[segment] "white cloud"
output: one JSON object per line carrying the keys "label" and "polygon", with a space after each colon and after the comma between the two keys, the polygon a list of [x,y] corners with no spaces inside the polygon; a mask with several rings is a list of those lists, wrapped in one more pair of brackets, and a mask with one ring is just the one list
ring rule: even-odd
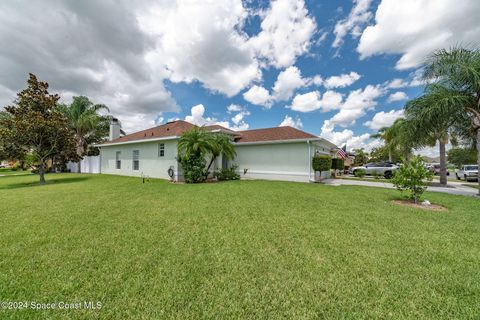
{"label": "white cloud", "polygon": [[263,106],[268,109],[271,108],[271,97],[269,93],[265,88],[255,85],[249,89],[249,90],[244,93],[243,94],[243,98],[247,101],[255,105],[259,105]]}
{"label": "white cloud", "polygon": [[363,32],[357,49],[362,59],[377,54],[400,54],[401,58],[396,62],[396,68],[401,70],[419,66],[424,60],[428,54],[437,49],[446,48],[457,45],[467,45],[478,42],[480,35],[480,25],[477,20],[480,15],[480,0],[465,0],[461,1],[453,0],[420,1],[416,0],[382,0],[376,12],[374,25],[367,27]]}
{"label": "white cloud", "polygon": [[323,84],[323,80],[321,76],[319,75],[315,75],[311,80],[311,81],[314,85],[319,86]]}
{"label": "white cloud", "polygon": [[247,10],[239,0],[226,0],[224,1],[198,2],[187,1],[173,2],[162,2],[148,9],[139,19],[142,28],[156,39],[156,49],[149,57],[152,62],[165,64],[170,72],[169,78],[174,82],[191,82],[198,80],[207,88],[213,91],[222,93],[232,97],[252,82],[261,78],[261,72],[254,52],[240,28],[248,15]]}
{"label": "white cloud", "polygon": [[264,58],[267,64],[280,68],[288,67],[294,64],[298,56],[308,52],[311,39],[316,29],[315,19],[309,15],[303,0],[277,0],[271,2],[270,8],[260,14],[263,19],[261,23],[261,32],[257,35],[249,40],[250,45],[255,49],[259,56]]}
{"label": "white cloud", "polygon": [[397,91],[397,92],[390,94],[387,100],[389,102],[401,101],[409,99],[406,93],[401,91]]}
{"label": "white cloud", "polygon": [[404,111],[405,110],[402,109],[398,110],[392,110],[388,112],[386,112],[382,111],[377,113],[373,116],[372,120],[365,122],[364,125],[373,130],[378,130],[384,127],[389,127],[393,124],[395,120],[404,116]]}
{"label": "white cloud", "polygon": [[205,117],[205,108],[203,104],[199,104],[191,107],[191,114],[185,117],[185,121],[186,121],[199,126],[205,126],[217,124],[229,129],[236,130],[245,130],[249,128],[249,124],[245,122],[244,117],[250,115],[250,112],[245,110],[240,112],[231,118],[233,125],[228,121],[220,121],[215,118],[211,117]]}
{"label": "white cloud", "polygon": [[357,119],[365,115],[366,111],[374,108],[377,104],[376,99],[384,94],[385,90],[379,85],[373,86],[374,85],[369,85],[363,89],[358,89],[350,92],[347,98],[344,103],[340,107],[340,111],[335,115],[330,120],[332,124],[337,124],[344,127],[351,124],[355,123]]}
{"label": "white cloud", "polygon": [[243,110],[242,106],[235,104],[230,104],[227,108],[227,110],[229,113],[234,112],[238,112]]}
{"label": "white cloud", "polygon": [[334,29],[335,39],[332,45],[334,47],[340,47],[344,42],[343,38],[350,32],[353,37],[358,37],[361,33],[361,29],[372,17],[372,13],[368,11],[372,0],[354,0],[354,5],[349,15],[346,19],[341,20],[337,22]]}
{"label": "white cloud", "polygon": [[307,81],[302,78],[300,70],[296,66],[292,66],[279,73],[276,81],[273,87],[273,98],[277,101],[281,101],[290,99],[294,93],[294,91],[298,88],[305,86]]}
{"label": "white cloud", "polygon": [[314,91],[303,94],[297,94],[294,98],[290,107],[292,110],[302,112],[309,112],[314,111],[320,109],[325,112],[339,108],[342,102],[342,95],[337,92],[329,90],[324,93],[322,97],[318,91]]}
{"label": "white cloud", "polygon": [[300,118],[293,119],[293,117],[286,115],[284,119],[279,125],[279,127],[284,126],[290,126],[295,128],[300,129],[303,127],[303,124]]}
{"label": "white cloud", "polygon": [[232,129],[235,130],[246,130],[249,128],[249,124],[244,121],[244,117],[250,115],[250,112],[245,110],[238,113],[233,117],[231,119],[234,125],[229,127]]}
{"label": "white cloud", "polygon": [[353,131],[348,129],[344,129],[341,131],[335,131],[335,124],[328,120],[326,120],[323,125],[321,129],[320,137],[330,141],[340,147],[346,144],[347,146],[347,150],[351,151],[352,149],[363,148],[368,151],[383,144],[379,139],[371,139],[369,134],[366,133],[356,136]]}
{"label": "white cloud", "polygon": [[361,77],[362,76],[355,72],[351,72],[348,74],[343,74],[339,76],[332,76],[328,78],[323,81],[323,85],[328,89],[335,88],[341,88],[349,86],[361,78]]}

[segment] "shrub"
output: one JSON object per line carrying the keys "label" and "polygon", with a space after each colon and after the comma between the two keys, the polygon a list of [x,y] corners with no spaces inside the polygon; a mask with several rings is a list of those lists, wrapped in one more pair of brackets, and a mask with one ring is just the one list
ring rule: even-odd
{"label": "shrub", "polygon": [[206,159],[201,155],[197,155],[193,154],[189,156],[183,156],[179,157],[179,161],[183,171],[185,182],[190,183],[199,183],[205,181],[205,173]]}
{"label": "shrub", "polygon": [[322,155],[315,155],[312,159],[312,168],[316,171],[321,171],[319,172],[331,170],[332,166],[332,159],[330,156]]}
{"label": "shrub", "polygon": [[428,181],[431,181],[433,177],[433,173],[425,168],[425,164],[420,156],[415,156],[409,161],[403,161],[399,169],[395,171],[392,181],[395,187],[403,193],[405,190],[407,193],[407,198],[413,200],[416,204],[427,187]]}
{"label": "shrub", "polygon": [[214,177],[216,177],[219,181],[238,180],[240,179],[240,176],[236,171],[238,167],[237,165],[233,165],[232,167],[228,168],[223,168],[214,172]]}
{"label": "shrub", "polygon": [[339,170],[344,170],[344,160],[340,159],[339,159],[334,158],[333,160],[332,158],[332,169]]}
{"label": "shrub", "polygon": [[357,177],[362,178],[366,175],[366,171],[363,169],[358,169],[354,171],[354,176]]}

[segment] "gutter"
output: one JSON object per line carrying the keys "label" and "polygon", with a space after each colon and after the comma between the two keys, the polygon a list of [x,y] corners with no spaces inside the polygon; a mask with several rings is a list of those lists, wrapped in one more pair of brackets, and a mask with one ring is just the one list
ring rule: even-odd
{"label": "gutter", "polygon": [[157,141],[174,140],[180,138],[179,136],[170,136],[166,137],[155,138],[143,139],[135,140],[116,142],[110,143],[108,142],[94,145],[95,147],[99,147],[119,145],[129,144],[138,143],[154,142]]}
{"label": "gutter", "polygon": [[235,146],[250,145],[272,144],[285,143],[305,142],[315,141],[319,141],[324,140],[321,138],[304,138],[300,139],[295,139],[275,140],[264,141],[244,142],[238,142],[234,143]]}

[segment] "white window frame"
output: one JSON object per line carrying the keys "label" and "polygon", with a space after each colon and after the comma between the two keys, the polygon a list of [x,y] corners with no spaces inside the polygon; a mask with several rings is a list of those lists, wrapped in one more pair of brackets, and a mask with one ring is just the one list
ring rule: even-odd
{"label": "white window frame", "polygon": [[121,168],[121,151],[116,151],[115,168],[118,170],[122,169]]}
{"label": "white window frame", "polygon": [[164,157],[165,155],[165,144],[163,143],[159,143],[158,146],[158,157]]}
{"label": "white window frame", "polygon": [[140,163],[139,159],[140,155],[139,150],[133,150],[132,153],[132,170],[137,171],[138,171],[140,167]]}

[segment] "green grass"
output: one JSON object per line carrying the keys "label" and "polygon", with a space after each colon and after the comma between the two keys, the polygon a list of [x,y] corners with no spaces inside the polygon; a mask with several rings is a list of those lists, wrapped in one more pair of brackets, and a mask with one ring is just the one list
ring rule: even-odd
{"label": "green grass", "polygon": [[1,176],[16,175],[22,175],[31,174],[31,172],[30,171],[18,170],[13,170],[9,168],[0,168],[0,178]]}
{"label": "green grass", "polygon": [[104,305],[100,310],[0,310],[0,319],[160,319],[167,318],[190,319],[207,318],[316,319],[320,318],[367,319],[375,318],[478,319],[480,314],[480,200],[473,198],[427,192],[426,199],[449,208],[449,212],[432,212],[397,206],[390,202],[399,196],[398,191],[364,187],[257,181],[238,181],[197,185],[173,184],[157,179],[142,185],[141,179],[103,175],[49,174],[47,186],[37,186],[37,176],[0,177],[0,301],[72,302],[99,301]]}

